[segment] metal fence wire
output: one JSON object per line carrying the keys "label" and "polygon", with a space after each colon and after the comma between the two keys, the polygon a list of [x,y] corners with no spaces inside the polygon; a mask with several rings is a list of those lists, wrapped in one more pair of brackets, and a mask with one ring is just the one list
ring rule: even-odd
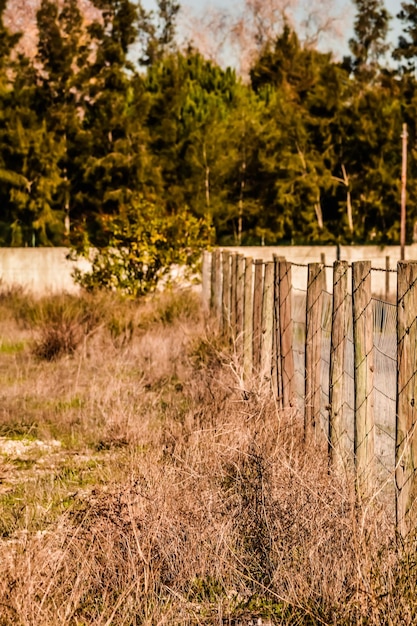
{"label": "metal fence wire", "polygon": [[[396,389],[397,315],[396,305],[372,296],[373,334],[373,358],[374,362],[373,383],[375,423],[375,456],[381,466],[378,476],[382,473],[384,480],[394,471],[395,442]],[[306,312],[307,290],[292,289],[294,373],[294,386],[296,405],[300,411],[304,411],[305,395],[305,373]],[[322,427],[326,433],[329,429],[329,410],[330,364],[333,294],[327,290],[322,293],[323,301],[321,315],[321,342],[320,361],[317,365],[320,369],[320,415]],[[352,318],[349,314],[346,330],[346,344],[343,375],[344,379],[344,388],[343,411],[346,417],[346,434],[350,451],[353,456],[354,444],[354,352]],[[346,292],[346,309],[352,312],[352,295]]]}
{"label": "metal fence wire", "polygon": [[[205,302],[219,323],[219,330],[232,341],[242,366],[242,379],[247,386],[260,379],[271,385],[281,408],[296,410],[304,417],[305,440],[323,444],[336,466],[349,464],[355,468],[358,492],[363,497],[370,496],[370,491],[385,485],[385,491],[394,494],[397,524],[404,536],[417,521],[417,326],[417,262],[398,262],[397,270],[373,268],[370,261],[358,261],[349,265],[346,261],[337,261],[330,267],[320,263],[301,264],[291,263],[279,256],[268,262],[245,258],[239,254],[218,250],[204,256],[203,267],[203,290]],[[381,284],[381,272],[390,272],[385,284],[395,284],[396,296],[391,302],[387,289],[384,298],[373,292],[373,284]]]}

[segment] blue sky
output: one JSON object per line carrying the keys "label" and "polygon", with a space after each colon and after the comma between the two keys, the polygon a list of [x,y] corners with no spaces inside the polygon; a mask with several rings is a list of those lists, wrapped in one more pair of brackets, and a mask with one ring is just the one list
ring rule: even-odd
{"label": "blue sky", "polygon": [[[181,5],[186,5],[197,11],[201,11],[211,6],[218,7],[225,7],[225,0],[186,0],[183,2],[179,1]],[[401,3],[401,0],[385,0],[385,5],[388,10],[393,16],[399,11],[399,7]],[[348,0],[334,0],[335,7],[336,6],[353,4]],[[153,0],[143,0],[143,4],[147,7],[151,8],[156,5]]]}
{"label": "blue sky", "polygon": [[[348,41],[352,34],[352,26],[355,13],[354,5],[352,0],[333,0],[335,13],[342,12],[346,8],[346,23],[342,23],[343,37],[336,45],[338,49],[338,56],[348,53]],[[198,15],[202,15],[211,8],[227,8],[235,6],[242,6],[245,0],[229,0],[229,3],[225,0],[177,0],[183,9],[190,9]],[[389,39],[392,43],[397,44],[398,36],[401,31],[401,25],[399,21],[395,19],[395,15],[400,11],[401,0],[385,0],[385,5],[392,17]],[[147,8],[155,8],[155,0],[143,0],[143,5]]]}

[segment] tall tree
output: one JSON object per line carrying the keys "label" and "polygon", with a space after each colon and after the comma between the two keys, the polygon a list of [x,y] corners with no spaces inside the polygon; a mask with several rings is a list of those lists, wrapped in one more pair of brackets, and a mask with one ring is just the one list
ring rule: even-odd
{"label": "tall tree", "polygon": [[[35,182],[25,166],[23,153],[27,152],[22,143],[29,149],[29,145],[24,138],[25,133],[19,115],[22,104],[19,97],[20,91],[16,76],[21,77],[31,65],[20,57],[13,56],[14,49],[20,38],[19,34],[12,34],[4,23],[4,15],[6,4],[3,0],[0,3],[0,155],[0,197],[1,201],[0,228],[0,240],[3,245],[22,245],[32,240],[32,232],[27,240],[23,238],[22,231],[25,226],[24,212],[32,185]],[[36,217],[30,216],[30,227]],[[30,73],[33,85],[33,72]]]}
{"label": "tall tree", "polygon": [[406,72],[415,73],[417,61],[417,0],[411,2],[401,2],[401,11],[397,14],[397,18],[404,23],[403,34],[400,35],[397,46],[393,53],[394,59],[402,62],[402,67]]}
{"label": "tall tree", "polygon": [[221,201],[222,185],[220,172],[227,157],[227,139],[225,131],[236,88],[236,76],[232,70],[222,70],[190,48],[185,54],[177,53],[168,56],[149,70],[146,84],[151,97],[151,105],[148,118],[148,128],[152,136],[151,148],[161,167],[168,206],[174,210],[185,204],[190,206],[197,215],[214,216]]}
{"label": "tall tree", "polygon": [[223,6],[206,8],[201,16],[193,15],[188,9],[180,14],[181,29],[189,41],[203,54],[222,67],[226,67],[232,63],[237,69],[238,74],[246,79],[252,65],[267,46],[275,40],[282,32],[285,24],[289,25],[291,29],[296,31],[301,41],[309,47],[316,47],[319,43],[329,47],[329,43],[340,42],[344,28],[345,18],[342,8],[332,0],[244,0],[239,7],[234,5],[230,8],[225,2]]}
{"label": "tall tree", "polygon": [[381,58],[388,50],[387,38],[390,16],[385,7],[383,0],[353,0],[356,7],[356,16],[354,22],[354,37],[350,39],[349,44],[353,57],[353,67],[356,73],[361,76],[366,80],[370,80],[377,72]]}
{"label": "tall tree", "polygon": [[302,241],[307,239],[324,240],[332,239],[339,216],[329,200],[334,196],[337,161],[334,148],[333,131],[343,97],[344,83],[347,79],[346,73],[333,63],[330,55],[321,53],[301,45],[296,34],[287,24],[281,36],[265,50],[251,70],[253,88],[268,101],[267,112],[261,134],[262,147],[259,152],[259,196],[262,200],[265,238],[271,242],[279,238]]}
{"label": "tall tree", "polygon": [[137,194],[152,193],[158,184],[158,173],[148,158],[146,130],[143,125],[147,107],[146,102],[147,96],[143,87],[143,82],[131,60],[132,49],[138,40],[138,8],[131,0],[94,0],[94,4],[101,13],[101,19],[95,20],[88,28],[93,44],[92,48],[93,54],[89,58],[84,71],[84,78],[86,82],[82,126],[78,138],[78,150],[73,156],[73,164],[79,174],[73,177],[74,217],[77,223],[77,232],[82,240],[83,231],[86,227],[93,242],[104,246],[107,242],[106,225],[107,216],[116,215],[127,206]]}
{"label": "tall tree", "polygon": [[62,179],[57,200],[64,215],[64,226],[66,239],[70,236],[71,212],[73,202],[71,184],[76,175],[73,156],[77,152],[81,121],[83,116],[85,84],[84,68],[91,53],[91,47],[77,0],[65,0],[60,9],[56,3],[49,0],[42,0],[37,16],[37,21],[39,36],[36,64],[39,69],[37,85],[37,108],[44,116],[48,131],[54,134],[64,146],[63,153],[59,163]]}
{"label": "tall tree", "polygon": [[142,52],[139,60],[143,65],[148,66],[160,61],[166,55],[174,51],[176,47],[175,41],[177,22],[177,17],[181,6],[174,0],[156,0],[157,7],[157,11],[146,11],[140,3],[138,8],[139,12],[139,38],[141,42]]}

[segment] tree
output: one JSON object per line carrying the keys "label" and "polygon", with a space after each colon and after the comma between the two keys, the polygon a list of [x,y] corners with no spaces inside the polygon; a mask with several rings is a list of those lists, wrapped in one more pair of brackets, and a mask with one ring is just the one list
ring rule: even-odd
{"label": "tree", "polygon": [[67,241],[70,235],[72,195],[71,182],[75,175],[73,160],[73,155],[77,150],[84,105],[83,101],[85,88],[84,69],[91,51],[91,47],[84,24],[83,17],[78,6],[77,0],[65,0],[60,10],[57,4],[48,0],[42,0],[37,16],[38,33],[40,33],[36,58],[38,70],[36,97],[37,109],[44,118],[49,132],[55,135],[63,145],[63,152],[58,165],[61,173],[61,183],[57,199],[64,217],[65,236]]}
{"label": "tree", "polygon": [[76,272],[75,277],[78,283],[88,290],[105,289],[117,291],[129,296],[137,297],[154,290],[161,279],[169,274],[174,264],[189,269],[192,275],[203,251],[211,242],[210,230],[204,220],[199,220],[184,211],[169,215],[161,205],[148,202],[138,196],[118,215],[106,219],[106,228],[109,234],[108,245],[103,247],[90,249],[88,245],[81,251],[93,264],[90,272]]}
{"label": "tree", "polygon": [[396,17],[404,23],[404,35],[400,35],[397,46],[393,53],[393,58],[398,61],[402,62],[402,69],[406,72],[415,74],[417,59],[417,0],[411,2],[401,2],[401,10]]}
{"label": "tree", "polygon": [[372,241],[380,243],[392,243],[398,241],[399,231],[399,212],[401,161],[400,135],[402,122],[401,118],[400,83],[393,77],[382,75],[378,84],[366,88],[362,85],[353,85],[342,107],[338,128],[337,145],[337,152],[339,163],[344,165],[348,176],[354,228],[354,241]]}
{"label": "tree", "polygon": [[63,153],[61,142],[50,135],[43,119],[37,115],[35,94],[36,90],[36,73],[32,64],[21,56],[11,60],[11,53],[19,38],[18,34],[12,35],[4,27],[2,19],[5,4],[1,5],[0,43],[0,74],[3,122],[1,136],[1,157],[2,161],[0,176],[3,200],[2,238],[4,243],[11,245],[33,245],[37,243],[44,245],[59,243],[60,237],[60,215],[56,210],[56,195],[60,182],[60,173],[57,164]]}
{"label": "tree", "polygon": [[169,55],[159,63],[149,68],[146,81],[146,87],[151,97],[151,102],[147,123],[151,139],[151,149],[161,168],[167,206],[173,210],[185,205],[190,207],[196,216],[204,216],[210,220],[215,219],[217,209],[224,198],[222,175],[223,163],[228,159],[227,145],[230,138],[225,133],[236,90],[236,76],[232,70],[222,70],[190,48],[185,54],[177,53]]}
{"label": "tree", "polygon": [[141,4],[139,7],[139,33],[143,51],[139,60],[143,65],[148,66],[162,60],[163,57],[173,52],[176,48],[175,42],[176,28],[176,21],[181,6],[174,0],[156,0],[157,11],[146,12]]}
{"label": "tree", "polygon": [[267,103],[263,127],[260,134],[258,185],[257,195],[262,201],[263,210],[258,228],[262,225],[265,240],[273,242],[280,238],[302,241],[308,240],[325,241],[332,240],[340,226],[340,217],[334,196],[337,183],[335,176],[338,167],[333,134],[343,100],[347,74],[332,61],[331,55],[318,52],[302,45],[294,31],[287,24],[281,35],[262,54],[251,69],[252,86]]}
{"label": "tree", "polygon": [[231,11],[226,5],[217,9],[207,7],[201,17],[182,13],[182,29],[186,31],[186,38],[203,54],[222,67],[226,67],[232,63],[236,66],[238,75],[246,79],[252,65],[263,52],[282,32],[286,24],[299,35],[300,40],[308,47],[317,47],[318,43],[328,45],[334,39],[340,40],[344,22],[343,12],[333,0],[246,0],[240,4],[240,10],[235,5]]}
{"label": "tree", "polygon": [[381,58],[387,51],[389,47],[386,40],[389,26],[390,16],[385,7],[383,0],[354,0],[357,10],[354,25],[354,37],[350,39],[349,44],[353,57],[353,68],[356,74],[363,77],[367,81],[371,79],[376,74],[379,67],[379,62]]}
{"label": "tree", "polygon": [[72,240],[82,243],[85,229],[95,245],[107,245],[107,236],[102,227],[104,216],[113,216],[124,210],[137,192],[153,194],[158,184],[158,172],[148,157],[146,132],[143,123],[147,107],[146,102],[147,96],[143,88],[143,82],[130,59],[131,48],[136,44],[138,33],[138,19],[137,6],[128,0],[109,1],[105,0],[95,0],[94,4],[103,16],[90,24],[88,31],[92,41],[92,52],[83,71],[83,114],[81,127],[69,155],[72,159],[71,191],[72,195],[74,228]]}
{"label": "tree", "polygon": [[25,186],[27,181],[16,172],[14,170],[8,156],[8,135],[7,130],[12,112],[13,85],[11,80],[10,69],[14,65],[11,61],[12,53],[15,46],[21,37],[17,34],[12,35],[4,23],[4,14],[6,6],[5,0],[1,0],[0,5],[0,194],[2,210],[0,220],[0,243],[10,242],[10,225],[9,194],[12,189],[18,189]]}
{"label": "tree", "polygon": [[227,156],[223,173],[223,185],[227,191],[227,195],[222,204],[222,210],[218,211],[216,222],[216,231],[219,239],[225,243],[239,245],[258,242],[262,234],[258,232],[262,221],[263,209],[258,192],[258,183],[259,171],[257,158],[262,130],[266,114],[265,102],[251,88],[239,82],[236,87],[233,107],[230,113],[225,131],[226,138],[224,151]]}

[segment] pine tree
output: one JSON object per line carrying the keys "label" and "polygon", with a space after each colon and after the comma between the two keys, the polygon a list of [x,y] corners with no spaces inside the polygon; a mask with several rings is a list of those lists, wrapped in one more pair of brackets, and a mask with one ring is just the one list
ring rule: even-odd
{"label": "pine tree", "polygon": [[49,0],[42,0],[37,16],[39,36],[37,59],[38,75],[36,96],[38,112],[44,115],[48,131],[53,134],[63,146],[63,152],[58,165],[61,173],[61,182],[56,201],[64,217],[64,226],[66,241],[70,235],[73,206],[74,187],[73,183],[79,174],[74,164],[74,154],[77,154],[84,105],[85,89],[84,69],[91,48],[86,31],[83,25],[83,17],[78,6],[77,0],[64,0],[61,10],[56,3]]}
{"label": "pine tree", "polygon": [[262,144],[259,150],[258,196],[263,206],[261,218],[264,240],[272,242],[282,239],[294,241],[314,240],[319,241],[332,240],[336,233],[339,217],[335,204],[337,160],[333,142],[333,132],[342,102],[347,74],[332,61],[331,55],[321,53],[301,45],[297,36],[287,25],[274,43],[269,45],[255,63],[251,71],[253,86],[266,101],[266,113],[260,135]]}
{"label": "pine tree", "polygon": [[235,88],[233,101],[224,131],[221,176],[223,192],[222,199],[216,213],[216,230],[219,241],[225,244],[237,245],[258,243],[264,234],[262,228],[264,209],[260,200],[258,184],[259,174],[258,159],[260,139],[266,114],[264,101],[246,84],[238,83]]}
{"label": "pine tree", "polygon": [[164,184],[166,202],[169,210],[175,211],[184,205],[189,206],[195,215],[203,216],[217,225],[219,213],[227,200],[227,191],[224,183],[227,167],[230,162],[230,118],[236,93],[237,85],[235,73],[230,70],[223,71],[190,48],[185,54],[174,53],[150,67],[147,75],[146,86],[152,99],[147,122],[151,138],[151,149],[160,166]]}
{"label": "pine tree", "polygon": [[411,73],[415,73],[417,61],[417,0],[411,2],[401,2],[401,10],[396,17],[404,23],[404,35],[400,35],[397,48],[393,51],[393,58],[401,62],[403,70]]}
{"label": "pine tree", "polygon": [[357,75],[368,81],[374,77],[378,70],[381,57],[388,51],[389,47],[386,40],[389,26],[390,16],[384,5],[383,0],[353,0],[356,7],[356,15],[354,23],[354,37],[350,39],[349,44],[353,57],[353,68]]}
{"label": "pine tree", "polygon": [[396,242],[398,240],[399,192],[399,185],[401,169],[401,157],[400,140],[402,121],[400,93],[401,86],[396,79],[387,76],[372,88],[364,89],[359,85],[353,85],[349,96],[345,99],[339,120],[337,150],[339,162],[345,166],[348,175],[354,226],[354,240],[362,242],[371,241],[382,243]]}
{"label": "pine tree", "polygon": [[20,38],[20,34],[11,34],[4,24],[3,18],[6,2],[1,0],[0,5],[0,134],[0,201],[1,205],[0,226],[0,244],[5,245],[23,245],[21,217],[13,200],[14,195],[27,193],[29,186],[29,181],[19,169],[18,159],[16,155],[16,147],[13,141],[14,130],[16,126],[16,104],[15,91],[13,83],[13,73],[19,71],[19,61],[12,57],[13,50]]}
{"label": "pine tree", "polygon": [[116,215],[139,195],[152,195],[158,186],[158,173],[148,156],[146,131],[142,123],[147,111],[146,94],[143,88],[143,82],[129,58],[130,48],[138,41],[138,14],[136,5],[128,0],[109,1],[105,0],[95,0],[94,5],[101,11],[102,19],[94,21],[88,28],[93,44],[91,49],[94,53],[89,59],[83,74],[85,80],[82,125],[77,140],[77,149],[72,156],[73,169],[78,173],[73,177],[73,213],[76,224],[74,239],[82,241],[85,228],[93,242],[98,245],[105,245],[109,239],[106,224],[108,216]]}
{"label": "pine tree", "polygon": [[139,36],[142,47],[142,52],[139,60],[142,65],[149,66],[161,61],[164,57],[175,51],[176,22],[180,6],[175,0],[156,0],[157,10],[149,12],[144,9],[142,5],[138,6],[139,14]]}

